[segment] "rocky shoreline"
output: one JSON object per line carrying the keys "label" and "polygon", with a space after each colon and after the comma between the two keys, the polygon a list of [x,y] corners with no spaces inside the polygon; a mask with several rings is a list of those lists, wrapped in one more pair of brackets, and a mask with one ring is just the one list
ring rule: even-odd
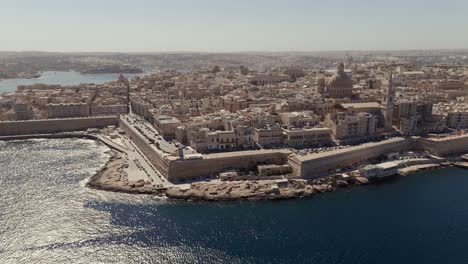
{"label": "rocky shoreline", "polygon": [[332,176],[311,180],[295,179],[279,180],[281,181],[271,180],[247,181],[219,182],[204,182],[191,184],[190,188],[186,189],[175,187],[170,187],[164,192],[169,198],[189,200],[193,199],[209,201],[224,201],[247,200],[278,200],[309,197],[319,193],[330,192],[341,187],[347,187],[368,184],[368,179],[361,177],[347,177],[347,178]]}
{"label": "rocky shoreline", "polygon": [[252,200],[275,200],[308,197],[318,193],[330,192],[338,188],[362,185],[370,183],[365,177],[353,176],[344,177],[340,175],[330,176],[311,180],[297,179],[275,180],[239,181],[227,181],[203,182],[193,183],[189,185],[175,185],[164,188],[157,188],[142,180],[135,182],[129,182],[124,175],[123,171],[124,159],[124,154],[118,153],[114,153],[102,169],[89,179],[86,186],[92,189],[133,194],[145,194],[161,196],[166,196],[173,199],[217,201]]}
{"label": "rocky shoreline", "polygon": [[135,182],[129,182],[125,176],[123,172],[124,160],[124,154],[114,152],[110,159],[107,162],[102,169],[98,171],[95,175],[90,178],[86,185],[88,187],[92,189],[116,192],[128,193],[133,194],[140,194],[163,195],[162,191],[153,187],[149,182],[144,182],[143,180]]}
{"label": "rocky shoreline", "polygon": [[[363,177],[358,173],[338,174],[315,179],[300,179],[266,180],[226,181],[197,182],[192,184],[174,185],[162,188],[156,188],[151,183],[141,180],[134,182],[128,181],[123,172],[124,160],[124,154],[115,152],[103,168],[90,178],[86,186],[93,189],[134,194],[144,194],[162,196],[174,199],[185,200],[224,201],[247,200],[253,201],[264,200],[278,200],[308,197],[318,194],[333,191],[337,189],[372,184],[367,178]],[[405,176],[419,171],[439,168],[457,164],[450,162],[444,162],[440,163],[435,163],[415,165],[402,169],[400,175]]]}
{"label": "rocky shoreline", "polygon": [[436,169],[444,166],[443,164],[435,163],[431,163],[427,164],[423,164],[410,166],[399,170],[399,175],[401,176],[405,176],[418,172],[422,170],[427,170]]}

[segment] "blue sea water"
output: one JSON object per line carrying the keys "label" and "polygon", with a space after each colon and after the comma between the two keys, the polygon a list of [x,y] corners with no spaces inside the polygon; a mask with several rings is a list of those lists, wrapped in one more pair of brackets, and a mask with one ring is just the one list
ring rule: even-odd
{"label": "blue sea water", "polygon": [[305,199],[271,202],[235,202],[217,203],[172,201],[144,195],[129,195],[91,190],[84,187],[84,181],[104,164],[109,155],[105,152],[107,148],[92,141],[79,139],[0,141],[0,263],[427,263],[468,263],[468,174],[468,170],[452,168],[423,172],[370,186],[343,189]]}
{"label": "blue sea water", "polygon": [[[78,72],[70,71],[47,71],[42,73],[40,78],[27,79],[23,78],[10,79],[0,80],[0,93],[9,92],[15,91],[18,85],[30,85],[38,83],[45,84],[56,84],[65,86],[72,85],[78,85],[82,83],[88,83],[101,84],[103,83],[117,80],[120,74],[82,74]],[[139,75],[137,74],[123,74],[128,78],[132,78]]]}

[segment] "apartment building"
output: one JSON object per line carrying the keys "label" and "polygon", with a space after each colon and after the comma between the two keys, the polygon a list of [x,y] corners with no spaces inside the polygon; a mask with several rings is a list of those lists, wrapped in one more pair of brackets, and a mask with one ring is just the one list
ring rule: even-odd
{"label": "apartment building", "polygon": [[333,131],[329,128],[300,128],[298,129],[284,129],[284,145],[291,147],[306,147],[324,145],[330,144],[332,141],[331,135]]}
{"label": "apartment building", "polygon": [[81,117],[85,117],[89,116],[89,105],[85,103],[61,103],[57,104],[47,104],[47,108],[48,118],[68,118]]}
{"label": "apartment building", "polygon": [[279,146],[283,144],[283,130],[277,125],[271,125],[273,126],[268,126],[261,128],[257,128],[253,129],[253,136],[254,142],[258,145],[265,147],[270,147]]}
{"label": "apartment building", "polygon": [[327,114],[325,121],[326,126],[330,128],[332,131],[333,138],[337,140],[343,140],[356,139],[365,140],[366,138],[374,136],[376,134],[377,124],[377,118],[371,114],[363,112],[356,113],[344,112]]}

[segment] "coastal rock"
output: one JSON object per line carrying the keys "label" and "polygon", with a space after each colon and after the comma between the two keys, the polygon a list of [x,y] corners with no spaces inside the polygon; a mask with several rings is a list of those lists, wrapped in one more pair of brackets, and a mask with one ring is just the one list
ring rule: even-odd
{"label": "coastal rock", "polygon": [[312,188],[306,188],[303,195],[306,197],[312,196],[314,193],[314,189]]}
{"label": "coastal rock", "polygon": [[283,194],[282,192],[282,197],[286,199],[289,199],[297,197],[293,190],[286,190]]}
{"label": "coastal rock", "polygon": [[305,189],[295,189],[292,191],[296,197],[300,197],[304,195]]}
{"label": "coastal rock", "polygon": [[269,194],[280,194],[280,190],[277,188],[270,188],[272,189],[268,189],[263,192],[268,195]]}
{"label": "coastal rock", "polygon": [[357,179],[355,180],[361,184],[368,184],[369,182],[369,180],[367,178],[363,177],[358,177],[354,178]]}
{"label": "coastal rock", "polygon": [[307,181],[305,180],[291,180],[290,182],[291,184],[294,188],[303,189],[307,186]]}
{"label": "coastal rock", "polygon": [[314,185],[312,186],[314,190],[315,190],[322,193],[327,191],[327,189],[328,185],[324,185],[325,184],[321,185]]}
{"label": "coastal rock", "polygon": [[349,185],[347,181],[343,180],[337,180],[336,185],[339,187],[348,187],[348,185]]}
{"label": "coastal rock", "polygon": [[184,198],[186,197],[184,193],[178,188],[168,188],[166,191],[166,195],[171,198]]}
{"label": "coastal rock", "polygon": [[277,200],[284,199],[281,195],[271,194],[270,194],[266,196],[266,199],[269,200]]}

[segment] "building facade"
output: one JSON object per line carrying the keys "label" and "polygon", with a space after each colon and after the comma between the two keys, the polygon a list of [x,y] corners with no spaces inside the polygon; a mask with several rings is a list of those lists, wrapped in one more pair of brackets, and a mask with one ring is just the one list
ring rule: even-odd
{"label": "building facade", "polygon": [[58,104],[48,104],[47,106],[48,118],[68,118],[81,117],[85,117],[89,116],[89,105],[85,103],[62,103]]}
{"label": "building facade", "polygon": [[345,67],[342,62],[338,67],[336,73],[331,77],[329,79],[326,84],[326,94],[331,97],[334,98],[352,97],[353,93],[352,91],[353,85],[351,78],[345,71]]}
{"label": "building facade", "polygon": [[284,129],[284,144],[289,147],[305,147],[325,145],[332,143],[331,132],[331,128],[305,128],[303,129]]}
{"label": "building facade", "polygon": [[377,127],[377,118],[371,114],[363,112],[357,113],[340,112],[340,113],[327,114],[325,122],[326,126],[332,130],[332,134],[335,140],[346,140],[355,139],[364,140],[375,135]]}

